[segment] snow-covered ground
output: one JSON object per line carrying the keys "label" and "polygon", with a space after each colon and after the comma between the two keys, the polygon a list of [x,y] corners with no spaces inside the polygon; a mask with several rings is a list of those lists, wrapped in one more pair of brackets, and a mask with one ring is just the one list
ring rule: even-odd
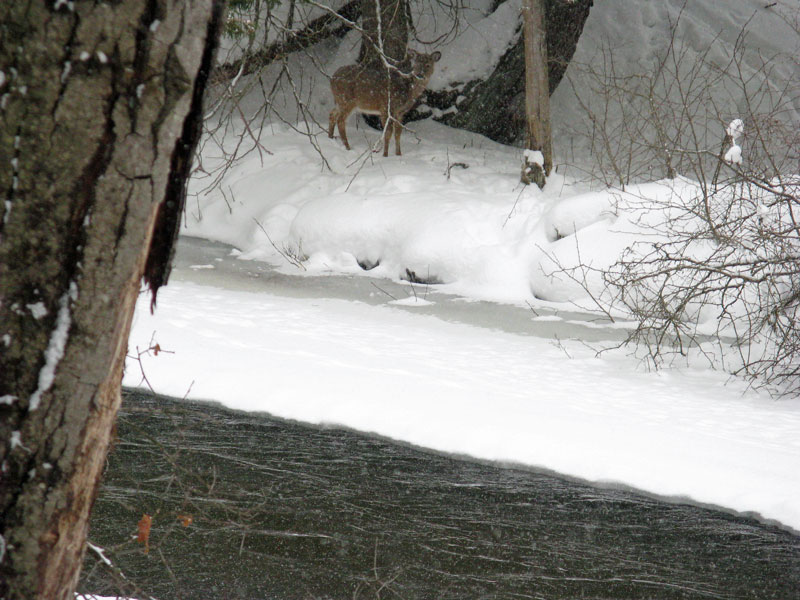
{"label": "snow-covered ground", "polygon": [[[723,373],[684,369],[644,373],[621,352],[601,358],[577,340],[550,341],[446,322],[393,307],[341,300],[293,298],[262,293],[234,291],[174,281],[161,294],[155,316],[149,314],[147,297],[140,302],[130,348],[146,349],[153,335],[165,352],[142,358],[149,382],[159,392],[181,397],[218,400],[227,406],[316,423],[340,424],[441,451],[544,468],[591,481],[623,483],[656,494],[681,497],[761,515],[800,530],[800,480],[800,400],[774,401],[727,380]],[[142,385],[139,365],[129,360],[124,384]]]}
{"label": "snow-covered ground", "polygon": [[[382,296],[385,306],[338,299],[290,297],[274,293],[222,289],[174,279],[160,294],[155,316],[149,316],[146,297],[138,309],[130,347],[147,348],[152,334],[165,352],[142,358],[147,376],[156,391],[181,397],[218,400],[231,407],[265,412],[313,423],[337,423],[445,452],[541,467],[592,481],[617,482],[657,494],[680,497],[759,514],[800,530],[800,400],[775,401],[720,373],[696,366],[649,373],[623,349],[598,357],[579,340],[553,341],[459,324],[408,311],[416,304],[438,302],[436,290],[548,309],[575,309],[575,305],[537,300],[544,288],[568,298],[576,291],[568,282],[554,283],[544,275],[548,257],[562,245],[564,258],[576,247],[553,235],[555,229],[582,231],[598,258],[610,260],[633,234],[630,220],[613,212],[609,192],[575,194],[567,181],[555,177],[544,192],[518,186],[518,151],[432,123],[414,123],[403,158],[375,158],[345,151],[336,140],[318,139],[333,172],[318,167],[315,150],[302,135],[277,125],[264,132],[272,155],[253,154],[228,174],[226,194],[216,193],[194,200],[186,232],[236,245],[242,259],[266,261],[298,277],[334,273],[399,279],[407,271],[448,282],[438,286],[406,285],[405,295]],[[125,384],[142,385],[138,363],[129,361]],[[659,182],[641,188],[654,194],[670,193],[671,187]],[[214,260],[193,265],[199,273],[215,269]],[[554,315],[529,316],[551,327]],[[381,263],[366,272],[357,263]],[[302,268],[292,265],[293,258],[305,258]]]}
{"label": "snow-covered ground", "polygon": [[[649,492],[753,513],[800,531],[800,398],[776,400],[694,360],[651,373],[625,348],[599,355],[579,339],[554,340],[443,320],[413,310],[440,301],[439,292],[532,308],[530,322],[551,328],[561,310],[588,310],[602,291],[596,275],[579,285],[555,268],[583,263],[598,268],[610,265],[627,245],[641,238],[659,219],[648,212],[649,202],[691,194],[694,184],[686,179],[629,187],[625,193],[592,190],[556,173],[543,191],[519,185],[520,151],[428,121],[413,123],[403,137],[403,157],[380,158],[369,151],[380,135],[350,119],[350,153],[312,122],[270,123],[259,133],[261,146],[227,171],[219,188],[204,192],[211,178],[193,180],[184,233],[236,246],[238,257],[297,276],[335,274],[440,283],[405,285],[405,296],[342,299],[220,287],[211,280],[203,286],[177,271],[151,316],[148,297],[141,297],[130,341],[131,355],[157,341],[164,352],[142,356],[144,370],[155,391],[180,397],[217,400],[228,406],[310,422],[340,424],[441,451],[537,467],[596,482],[624,484]],[[587,25],[589,44],[604,26],[613,35],[620,2],[598,2]],[[332,103],[319,77],[306,105],[323,126]],[[692,35],[712,37],[706,1],[687,11]],[[348,57],[345,43],[337,50],[322,44],[316,56],[330,72]],[[225,161],[211,142],[203,148],[202,165],[210,173]],[[647,2],[623,3],[649,18],[650,35],[662,24]],[[128,360],[125,385],[143,386],[139,362]],[[625,51],[645,53],[655,36],[634,36]],[[467,68],[444,47],[441,69]],[[596,325],[616,340],[623,323]],[[476,22],[472,31],[490,40],[488,24]],[[197,272],[217,269],[214,259],[194,265]],[[715,321],[714,310],[695,315],[699,323]],[[569,115],[557,109],[556,134]],[[736,0],[735,9],[744,11],[752,2]],[[302,73],[313,79],[310,62]],[[484,55],[482,70],[495,56]],[[233,130],[221,144],[234,142]],[[258,104],[251,96],[243,108]]]}

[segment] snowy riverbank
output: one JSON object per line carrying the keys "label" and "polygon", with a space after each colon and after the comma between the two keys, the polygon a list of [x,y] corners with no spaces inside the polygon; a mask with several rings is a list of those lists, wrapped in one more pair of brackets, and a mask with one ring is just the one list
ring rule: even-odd
{"label": "snowy riverbank", "polygon": [[[755,513],[800,531],[800,484],[795,467],[800,461],[800,400],[774,401],[717,372],[701,369],[680,369],[645,373],[638,362],[619,350],[599,358],[579,340],[552,341],[531,335],[516,335],[416,314],[385,297],[384,305],[270,292],[269,278],[254,270],[240,274],[249,287],[262,286],[264,291],[228,290],[180,280],[181,274],[161,292],[155,316],[149,315],[149,297],[141,297],[130,344],[131,353],[147,348],[153,335],[164,351],[141,359],[149,381],[158,392],[179,397],[217,400],[230,407],[316,423],[336,423],[441,451],[544,468],[595,482],[625,484],[648,492]],[[138,362],[128,360],[125,386],[143,386]],[[197,270],[208,278],[212,269]]]}
{"label": "snowy riverbank", "polygon": [[[324,132],[331,103],[326,77],[358,51],[352,33],[344,42],[327,41],[288,62],[306,96],[305,119],[297,124],[297,99],[290,93],[278,109],[286,120],[267,123],[258,133],[260,145],[222,174],[227,162],[218,147],[233,147],[237,133],[252,141],[240,123],[202,148],[204,173],[191,181],[184,234],[235,245],[242,268],[239,281],[213,277],[219,262],[211,258],[176,273],[151,317],[148,296],[140,300],[130,341],[131,355],[157,341],[165,352],[141,358],[148,380],[158,393],[219,401],[227,406],[315,423],[336,423],[445,452],[528,465],[596,482],[623,484],[655,494],[751,512],[800,532],[800,398],[775,400],[708,366],[726,346],[709,343],[699,360],[683,360],[652,373],[625,347],[596,355],[596,349],[616,345],[626,324],[597,321],[590,349],[561,315],[592,308],[604,292],[598,270],[611,265],[631,242],[658,239],[661,218],[651,203],[696,194],[696,184],[684,178],[598,191],[556,172],[543,191],[519,185],[521,151],[429,121],[412,123],[403,137],[403,156],[383,159],[369,152],[380,134],[350,119],[351,153]],[[711,0],[688,5],[614,1],[595,4],[574,61],[589,62],[603,42],[620,42],[620,64],[643,67],[668,38],[668,16],[682,12],[680,34],[698,53],[713,42],[715,53],[726,53],[745,19],[759,53],[792,52],[786,23],[751,0],[736,0],[722,21]],[[413,313],[415,307],[441,302],[438,292],[511,305],[536,332],[497,328],[448,321],[446,306],[438,316]],[[361,290],[345,298],[303,293],[303,278],[313,275],[360,278],[433,282],[408,285],[392,298],[375,288],[368,299]],[[553,96],[557,154],[566,162],[568,134],[582,115],[563,84]],[[431,86],[447,86],[457,67],[475,66],[457,46],[445,47]],[[711,302],[689,314],[702,333],[714,333],[719,313]],[[270,287],[270,268],[297,278],[296,293]],[[265,101],[257,86],[239,105],[244,114],[259,114]],[[138,361],[128,360],[125,385],[143,386]],[[505,26],[503,40],[484,35],[477,20],[471,34],[498,45],[514,32]],[[572,280],[558,267],[575,268],[586,280]],[[739,110],[741,98],[733,98],[725,110]],[[733,112],[717,125],[721,136]],[[777,70],[775,76],[796,77],[796,72]],[[485,55],[484,72],[497,57]]]}

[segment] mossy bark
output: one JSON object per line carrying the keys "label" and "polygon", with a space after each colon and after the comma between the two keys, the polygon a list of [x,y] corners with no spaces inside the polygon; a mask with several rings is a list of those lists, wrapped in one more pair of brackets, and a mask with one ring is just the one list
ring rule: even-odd
{"label": "mossy bark", "polygon": [[191,124],[222,21],[223,4],[214,0],[121,0],[111,3],[56,0],[17,0],[0,5],[0,210],[0,598],[72,599],[84,551],[89,513],[95,497],[120,400],[119,391],[130,324],[159,210],[181,203],[182,186],[175,192],[176,164],[183,165],[194,151],[196,132]]}

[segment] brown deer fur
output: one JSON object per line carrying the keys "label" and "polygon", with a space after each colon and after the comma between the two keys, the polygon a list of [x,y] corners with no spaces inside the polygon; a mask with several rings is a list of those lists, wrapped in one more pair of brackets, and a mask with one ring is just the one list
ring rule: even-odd
{"label": "brown deer fur", "polygon": [[425,89],[434,69],[434,63],[441,58],[441,53],[437,51],[431,54],[419,53],[409,48],[408,56],[412,63],[411,72],[389,71],[371,66],[357,65],[348,65],[337,70],[331,80],[331,88],[336,107],[330,112],[328,136],[333,139],[336,124],[346,149],[350,149],[346,131],[346,120],[354,109],[363,113],[379,115],[384,132],[384,149],[383,156],[388,156],[389,139],[394,135],[397,155],[401,155],[400,141],[403,117],[408,112]]}

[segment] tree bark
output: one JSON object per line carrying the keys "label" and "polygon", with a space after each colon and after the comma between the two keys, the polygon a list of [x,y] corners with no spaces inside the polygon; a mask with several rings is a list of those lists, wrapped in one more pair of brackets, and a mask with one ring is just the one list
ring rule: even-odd
{"label": "tree bark", "polygon": [[544,0],[523,0],[522,10],[525,51],[525,100],[527,131],[526,147],[531,150],[541,151],[544,158],[544,174],[549,175],[552,168],[552,139],[550,119],[549,93]]}
{"label": "tree bark", "polygon": [[[525,115],[525,65],[524,34],[518,41],[506,52],[491,75],[483,81],[449,82],[457,89],[428,90],[424,102],[442,111],[442,116],[435,119],[446,124],[485,135],[491,139],[506,144],[525,145],[527,130]],[[562,79],[576,49],[584,26],[593,4],[592,0],[546,0],[545,29],[550,33],[546,36],[549,89],[551,96]],[[455,106],[457,111],[447,110]]]}
{"label": "tree bark", "polygon": [[362,0],[362,20],[363,38],[359,56],[359,63],[372,67],[385,68],[380,52],[381,49],[384,56],[391,64],[398,66],[406,57],[409,33],[409,21],[406,0]]}
{"label": "tree bark", "polygon": [[[89,514],[95,497],[120,400],[119,392],[130,324],[159,211],[174,211],[186,189],[180,183],[195,147],[200,103],[223,18],[223,4],[215,0],[119,0],[113,4],[59,0],[17,0],[0,6],[0,196],[0,439],[0,598],[73,599],[84,551]],[[151,275],[164,283],[156,264]],[[172,232],[162,232],[162,238],[173,240]],[[162,229],[176,226],[162,219]]]}

